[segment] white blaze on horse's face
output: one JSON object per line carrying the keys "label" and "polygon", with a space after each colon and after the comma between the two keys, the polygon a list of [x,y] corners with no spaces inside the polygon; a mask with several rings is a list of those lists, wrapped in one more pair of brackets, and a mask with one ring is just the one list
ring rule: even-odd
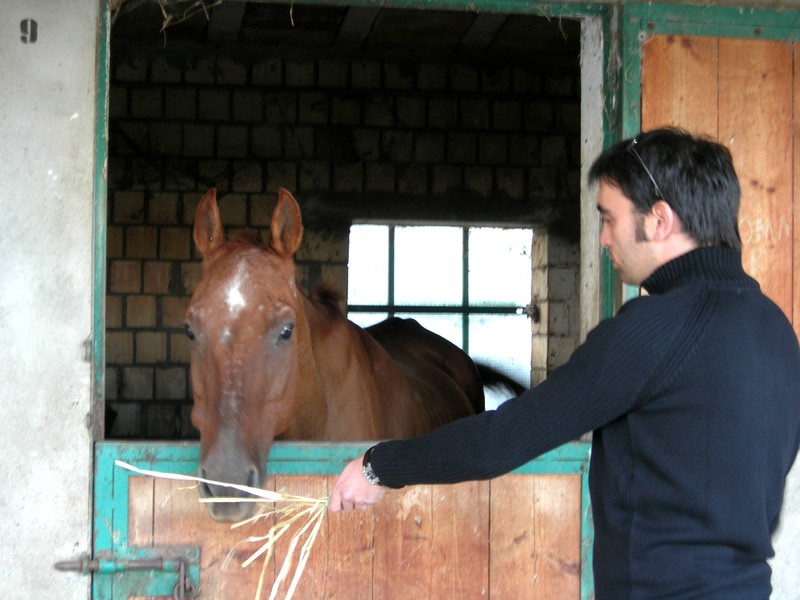
{"label": "white blaze on horse's face", "polygon": [[230,311],[236,313],[245,306],[245,301],[242,295],[237,283],[229,289],[227,297],[227,303]]}
{"label": "white blaze on horse's face", "polygon": [[245,300],[241,292],[241,287],[243,272],[243,266],[240,262],[235,276],[228,287],[227,300],[227,304],[230,311],[236,316],[240,310],[246,306]]}

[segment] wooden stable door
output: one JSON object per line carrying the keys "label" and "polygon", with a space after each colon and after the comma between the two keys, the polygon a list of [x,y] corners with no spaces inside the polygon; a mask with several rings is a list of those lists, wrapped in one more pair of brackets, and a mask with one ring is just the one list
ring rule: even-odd
{"label": "wooden stable door", "polygon": [[[326,514],[293,598],[307,600],[337,599],[348,600],[438,600],[543,598],[549,600],[589,600],[593,595],[591,568],[592,539],[588,491],[589,444],[576,442],[553,451],[496,480],[453,485],[419,486],[388,492],[383,502],[365,512]],[[262,599],[266,600],[283,563],[291,534],[275,544],[275,554],[266,564],[262,557],[243,569],[242,564],[265,543],[248,538],[266,535],[272,520],[234,529],[213,521],[200,503],[193,483],[139,475],[114,463],[118,459],[140,468],[169,473],[194,474],[200,453],[197,444],[102,443],[97,447],[97,482],[94,556],[107,566],[94,576],[95,600],[149,600],[175,597],[177,583],[184,579],[187,599],[192,589],[208,600],[253,600],[263,577]],[[365,448],[346,444],[285,444],[274,446],[270,459],[267,488],[313,498],[327,498],[340,468]],[[276,598],[285,598],[291,572]]]}
{"label": "wooden stable door", "polygon": [[678,125],[691,131],[710,135],[730,147],[742,187],[742,200],[739,226],[743,244],[743,263],[747,272],[759,281],[765,293],[779,305],[800,335],[800,280],[792,277],[800,255],[800,236],[794,235],[800,214],[794,207],[800,196],[800,178],[793,176],[800,168],[800,147],[794,125],[800,117],[800,54],[796,43],[789,42],[667,35],[655,35],[644,42],[642,50],[641,105],[642,130],[665,125]]}

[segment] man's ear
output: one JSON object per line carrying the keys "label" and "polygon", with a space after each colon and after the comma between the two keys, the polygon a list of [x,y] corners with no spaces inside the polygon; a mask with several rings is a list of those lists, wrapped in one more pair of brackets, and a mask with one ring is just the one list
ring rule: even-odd
{"label": "man's ear", "polygon": [[670,205],[665,200],[657,200],[651,208],[651,214],[653,218],[654,227],[651,239],[659,241],[663,241],[672,234],[682,232],[682,225],[677,215]]}

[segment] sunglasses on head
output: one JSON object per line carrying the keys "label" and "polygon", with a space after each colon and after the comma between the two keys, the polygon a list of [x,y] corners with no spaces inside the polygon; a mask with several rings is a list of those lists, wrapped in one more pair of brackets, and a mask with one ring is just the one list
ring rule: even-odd
{"label": "sunglasses on head", "polygon": [[635,136],[631,141],[627,149],[638,161],[646,173],[653,185],[656,193],[658,197],[666,201],[666,198],[660,189],[655,179],[636,149],[638,141]]}

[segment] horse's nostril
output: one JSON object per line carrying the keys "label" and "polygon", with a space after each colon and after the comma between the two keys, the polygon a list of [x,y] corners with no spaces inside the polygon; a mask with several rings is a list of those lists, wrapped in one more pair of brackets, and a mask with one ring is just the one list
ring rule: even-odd
{"label": "horse's nostril", "polygon": [[259,472],[257,467],[251,466],[248,473],[248,487],[259,487]]}
{"label": "horse's nostril", "polygon": [[199,492],[201,497],[206,498],[212,497],[211,487],[205,482],[199,482]]}
{"label": "horse's nostril", "polygon": [[[213,494],[210,485],[203,481],[198,482],[198,487],[199,493],[202,498],[208,498],[213,496]],[[197,471],[197,477],[201,479],[208,479],[207,475],[206,470],[201,464]]]}

